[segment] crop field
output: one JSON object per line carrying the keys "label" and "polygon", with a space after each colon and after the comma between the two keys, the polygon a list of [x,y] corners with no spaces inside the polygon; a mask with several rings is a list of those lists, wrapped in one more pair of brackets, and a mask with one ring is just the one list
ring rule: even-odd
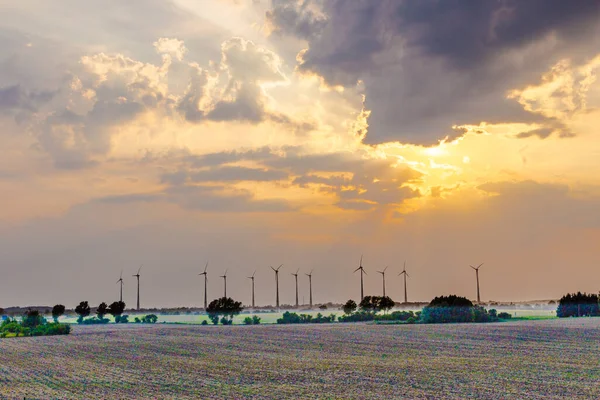
{"label": "crop field", "polygon": [[422,399],[583,399],[600,398],[600,317],[563,320],[519,321],[491,324],[405,325],[336,324],[269,326],[132,325],[75,326],[70,336],[15,338],[0,340],[0,398],[114,399],[118,398],[225,399],[381,399],[401,398]]}

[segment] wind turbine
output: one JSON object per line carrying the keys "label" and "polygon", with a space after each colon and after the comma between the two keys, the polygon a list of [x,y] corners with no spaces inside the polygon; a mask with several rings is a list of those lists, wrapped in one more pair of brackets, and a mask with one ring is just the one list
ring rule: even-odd
{"label": "wind turbine", "polygon": [[475,270],[476,274],[477,286],[477,303],[479,303],[481,302],[480,297],[480,293],[479,278],[479,274],[478,276],[479,269],[483,264],[483,263],[476,267],[472,267],[474,266],[470,265],[471,268]]}
{"label": "wind turbine", "polygon": [[123,271],[121,271],[120,279],[115,283],[119,284],[120,282],[120,302],[124,301],[123,300],[123,280],[122,275]]}
{"label": "wind turbine", "polygon": [[364,298],[364,293],[363,278],[363,274],[367,274],[366,273],[362,265],[362,260],[363,256],[361,255],[359,267],[354,271],[354,273],[358,271],[360,271],[361,281],[361,303]]}
{"label": "wind turbine", "polygon": [[276,306],[279,310],[279,294],[278,279],[278,275],[279,269],[284,265],[282,264],[276,269],[271,266],[271,267],[275,273],[276,287]]}
{"label": "wind turbine", "polygon": [[299,267],[296,272],[297,273],[290,273],[295,277],[296,293],[296,298],[295,296],[296,302],[296,308],[299,308],[298,293],[298,277]]}
{"label": "wind turbine", "polygon": [[404,267],[403,271],[397,276],[404,275],[404,302],[405,304],[408,303],[407,298],[407,287],[406,278],[410,276],[408,274],[406,271],[406,262],[404,262]]}
{"label": "wind turbine", "polygon": [[383,279],[383,294],[384,298],[386,295],[385,288],[385,271],[386,271],[388,267],[386,266],[383,271],[376,271],[381,274]]}
{"label": "wind turbine", "polygon": [[224,279],[224,297],[227,297],[226,288],[227,288],[226,281],[227,275],[226,277],[227,270],[227,268],[223,276],[219,276]]}
{"label": "wind turbine", "polygon": [[137,273],[132,276],[137,278],[137,311],[141,310],[140,309],[140,271],[142,267],[142,265],[141,264],[137,272]]}
{"label": "wind turbine", "polygon": [[309,274],[305,274],[309,279],[309,300],[310,308],[312,309],[313,304],[312,293],[312,274],[313,270],[311,270]]}
{"label": "wind turbine", "polygon": [[203,272],[197,275],[204,275],[204,308],[206,311],[207,307],[207,273],[208,261],[205,266],[205,268]]}
{"label": "wind turbine", "polygon": [[255,270],[252,276],[248,277],[248,279],[251,279],[252,283],[252,307],[254,310],[255,306],[255,290],[254,281],[256,270]]}

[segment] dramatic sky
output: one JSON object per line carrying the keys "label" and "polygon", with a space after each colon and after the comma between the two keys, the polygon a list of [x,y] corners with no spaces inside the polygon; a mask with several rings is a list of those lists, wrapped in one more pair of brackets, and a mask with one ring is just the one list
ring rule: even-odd
{"label": "dramatic sky", "polygon": [[142,306],[190,306],[203,304],[201,270],[209,260],[209,299],[222,294],[222,273],[228,268],[228,294],[246,303],[250,302],[250,275],[256,270],[257,303],[274,304],[274,275],[268,266],[284,264],[280,278],[282,304],[294,302],[294,279],[290,274],[300,268],[300,297],[308,301],[306,273],[313,269],[314,302],[359,298],[359,275],[353,273],[363,253],[367,294],[380,294],[382,278],[376,271],[388,266],[387,291],[396,300],[403,299],[399,274],[405,261],[409,275],[409,299],[425,301],[443,293],[475,297],[475,276],[468,264],[485,263],[481,271],[482,299],[504,301],[555,298],[570,290],[600,290],[600,0],[494,0],[470,2],[459,0],[250,0],[0,1],[0,306],[62,303],[70,307],[84,299],[93,304],[118,299],[118,278],[123,269],[126,304],[135,305],[135,272],[142,263]]}

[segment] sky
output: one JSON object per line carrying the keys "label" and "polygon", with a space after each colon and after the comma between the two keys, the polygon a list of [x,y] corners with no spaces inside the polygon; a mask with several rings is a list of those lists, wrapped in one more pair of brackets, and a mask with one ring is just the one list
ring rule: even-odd
{"label": "sky", "polygon": [[84,299],[93,305],[118,300],[118,278],[123,272],[125,303],[135,305],[135,273],[140,265],[142,307],[202,306],[203,298],[202,270],[208,261],[208,299],[222,296],[222,275],[227,270],[228,295],[248,305],[251,299],[249,276],[256,270],[256,302],[260,305],[275,304],[275,277],[269,266],[283,265],[280,275],[281,302],[291,304],[295,298],[293,274],[299,269],[300,302],[308,302],[308,278],[304,275],[312,270],[314,303],[360,298],[360,276],[353,272],[363,255],[366,294],[381,295],[381,269],[387,268],[386,293],[399,302],[404,298],[400,273],[406,262],[409,301],[426,301],[444,293],[476,298],[475,275],[469,266],[484,263],[480,271],[482,300],[513,301],[557,298],[571,291],[599,292],[600,285],[600,2],[596,0],[465,1],[339,0],[179,0],[83,1],[0,0],[0,221],[0,306],[64,304],[71,308]]}

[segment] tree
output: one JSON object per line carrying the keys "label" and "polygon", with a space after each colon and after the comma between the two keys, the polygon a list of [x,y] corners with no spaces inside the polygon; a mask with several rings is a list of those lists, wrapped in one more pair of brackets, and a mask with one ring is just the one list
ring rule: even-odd
{"label": "tree", "polygon": [[124,322],[126,321],[121,321],[121,315],[122,315],[124,311],[126,306],[124,302],[120,301],[115,301],[109,306],[107,310],[109,314],[110,314],[114,317],[115,321],[115,323]]}
{"label": "tree", "polygon": [[2,308],[0,308],[0,315],[3,315],[4,313],[4,309]]}
{"label": "tree", "polygon": [[567,317],[596,316],[600,315],[599,296],[595,294],[589,294],[578,292],[579,293],[567,294],[561,298],[557,310],[557,316],[561,318]]}
{"label": "tree", "polygon": [[89,306],[87,301],[82,301],[77,307],[76,305],[75,312],[79,315],[78,319],[78,323],[82,323],[83,319],[88,316],[90,315],[91,310]]}
{"label": "tree", "polygon": [[361,301],[359,305],[359,306],[362,311],[369,312],[373,312],[375,307],[375,303],[372,299],[376,296],[365,296]]}
{"label": "tree", "polygon": [[104,302],[103,302],[97,307],[96,312],[96,314],[100,320],[104,320],[104,316],[108,313],[108,305]]}
{"label": "tree", "polygon": [[21,326],[28,328],[35,328],[40,325],[47,323],[43,316],[41,316],[38,310],[34,310],[28,309],[23,316],[21,323]]}
{"label": "tree", "polygon": [[214,325],[218,324],[219,318],[221,315],[230,321],[231,323],[234,316],[240,313],[243,309],[241,302],[235,301],[231,298],[227,297],[223,297],[218,299],[213,300],[207,307],[206,311]]}
{"label": "tree", "polygon": [[426,323],[444,323],[467,322],[488,322],[497,320],[498,318],[495,313],[490,314],[485,308],[478,306],[474,306],[472,302],[466,298],[454,295],[448,296],[440,296],[433,299],[423,310],[421,314],[422,321]]}
{"label": "tree", "polygon": [[357,305],[355,301],[351,299],[347,301],[342,308],[344,313],[347,315],[349,315],[356,311],[357,307]]}
{"label": "tree", "polygon": [[371,312],[376,313],[383,310],[386,311],[394,307],[395,303],[390,297],[386,296],[365,296],[359,305],[360,309],[366,312]]}
{"label": "tree", "polygon": [[383,296],[378,298],[378,302],[377,306],[378,310],[382,310],[386,312],[391,309],[395,306],[395,302],[388,296]]}
{"label": "tree", "polygon": [[63,315],[64,315],[65,311],[65,306],[60,304],[56,304],[58,305],[53,306],[52,311],[52,316],[56,324],[57,322],[58,324],[58,318]]}

